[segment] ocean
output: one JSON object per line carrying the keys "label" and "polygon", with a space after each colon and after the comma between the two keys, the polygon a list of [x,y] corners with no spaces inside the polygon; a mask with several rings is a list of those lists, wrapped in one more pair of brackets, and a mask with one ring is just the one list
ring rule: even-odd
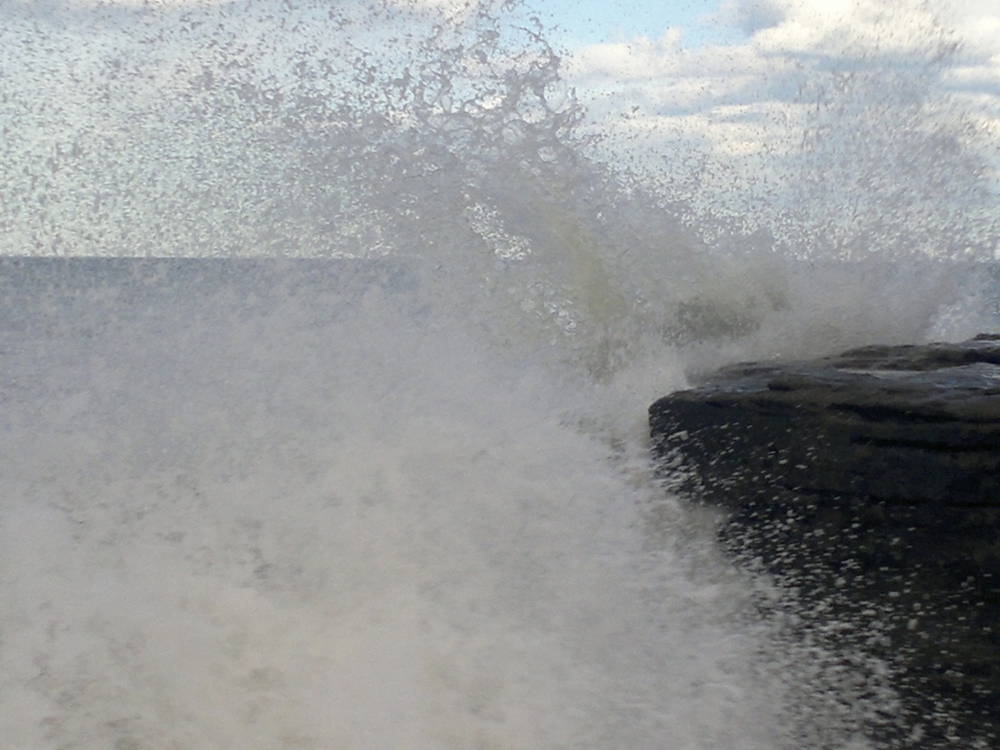
{"label": "ocean", "polygon": [[[459,12],[420,4],[247,0],[231,3],[0,3],[4,182],[0,191],[0,734],[7,749],[163,750],[179,748],[764,750],[916,746],[887,665],[840,649],[836,641],[786,626],[796,593],[727,557],[716,538],[717,514],[672,494],[650,459],[646,406],[712,369],[735,361],[819,356],[863,344],[957,340],[999,329],[995,169],[965,116],[924,91],[933,56],[916,71],[865,66],[820,108],[798,149],[770,162],[702,160],[687,140],[634,140],[594,123],[596,105],[568,79],[567,60],[522,5],[485,3]],[[770,84],[814,91],[830,71],[774,71]]]}

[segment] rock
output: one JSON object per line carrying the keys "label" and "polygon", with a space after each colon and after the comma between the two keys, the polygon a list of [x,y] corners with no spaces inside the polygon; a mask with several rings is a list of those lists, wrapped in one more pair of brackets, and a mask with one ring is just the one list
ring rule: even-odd
{"label": "rock", "polygon": [[1000,747],[1000,381],[1000,336],[982,335],[964,343],[915,346],[871,346],[808,362],[750,363],[724,368],[694,389],[669,395],[650,406],[651,435],[664,479],[683,496],[729,510],[720,532],[726,546],[744,562],[759,561],[785,588],[794,589],[808,628],[830,633],[829,622],[847,623],[837,630],[838,648],[858,648],[893,665],[896,687],[904,698],[903,719],[913,728],[922,723],[920,747],[946,746],[949,736]]}

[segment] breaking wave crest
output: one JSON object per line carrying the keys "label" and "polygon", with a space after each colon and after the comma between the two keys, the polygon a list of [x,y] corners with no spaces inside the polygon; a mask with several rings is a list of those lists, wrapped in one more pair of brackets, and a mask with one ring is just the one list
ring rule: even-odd
{"label": "breaking wave crest", "polygon": [[[645,406],[699,371],[738,359],[819,355],[861,343],[964,337],[999,324],[987,171],[964,140],[962,118],[928,117],[920,100],[878,115],[868,106],[886,84],[873,69],[827,97],[795,158],[772,167],[787,186],[776,195],[715,179],[683,144],[665,145],[655,170],[636,145],[597,125],[538,20],[516,4],[245,2],[0,3],[5,177],[0,194],[5,259],[0,264],[1,444],[6,464],[0,471],[0,733],[17,747],[472,748],[840,748],[873,746],[896,706],[882,665],[811,642],[782,640],[756,604],[777,594],[766,579],[733,569],[716,550],[711,518],[663,492],[647,459]],[[966,186],[927,217],[938,177],[951,163]],[[841,195],[856,197],[856,211],[843,221]],[[918,94],[909,79],[892,84],[900,97]],[[862,191],[848,162],[872,178]],[[861,122],[873,137],[850,137]]]}

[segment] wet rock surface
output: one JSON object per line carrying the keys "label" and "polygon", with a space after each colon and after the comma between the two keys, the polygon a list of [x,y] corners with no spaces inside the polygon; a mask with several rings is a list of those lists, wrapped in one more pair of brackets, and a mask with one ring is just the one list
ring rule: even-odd
{"label": "wet rock surface", "polygon": [[762,568],[791,593],[789,620],[804,638],[820,637],[846,654],[853,651],[887,664],[902,705],[890,715],[872,717],[873,736],[890,747],[1000,747],[1000,337],[984,335],[963,343],[914,346],[872,346],[809,362],[740,364],[718,371],[698,387],[662,398],[650,407],[650,428],[664,481],[683,496],[727,509],[719,533],[728,549],[746,565]]}

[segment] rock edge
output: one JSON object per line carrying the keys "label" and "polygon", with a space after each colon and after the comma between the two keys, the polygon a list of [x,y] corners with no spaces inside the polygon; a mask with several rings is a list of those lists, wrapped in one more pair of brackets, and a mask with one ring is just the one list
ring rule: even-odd
{"label": "rock edge", "polygon": [[845,623],[841,644],[860,647],[893,665],[910,727],[922,722],[920,743],[889,742],[889,746],[943,747],[956,737],[1000,747],[1000,481],[1000,336],[983,334],[967,342],[904,346],[868,346],[814,361],[738,364],[718,371],[697,387],[661,398],[649,408],[652,443],[664,482],[683,497],[729,510],[719,532],[727,548],[743,561],[756,561],[800,597],[802,611],[817,613],[812,626],[833,620]]}

